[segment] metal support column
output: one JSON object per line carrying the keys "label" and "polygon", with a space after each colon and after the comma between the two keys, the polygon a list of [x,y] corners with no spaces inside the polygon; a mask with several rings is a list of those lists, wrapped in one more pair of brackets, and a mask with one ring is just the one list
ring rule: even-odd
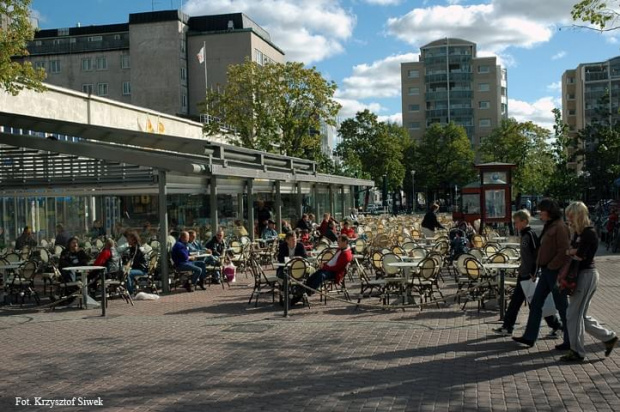
{"label": "metal support column", "polygon": [[209,185],[210,187],[209,203],[210,205],[210,215],[211,225],[213,236],[217,233],[219,226],[218,214],[217,205],[217,180],[216,176],[211,176]]}
{"label": "metal support column", "polygon": [[281,187],[281,182],[279,181],[275,181],[275,190],[276,188],[275,198],[276,220],[278,233],[282,233],[282,210]]}
{"label": "metal support column", "polygon": [[301,183],[297,183],[296,186],[297,191],[296,202],[296,210],[299,216],[299,220],[301,218],[304,212],[303,207],[303,194],[302,190]]}
{"label": "metal support column", "polygon": [[242,193],[238,193],[237,196],[237,201],[238,205],[237,212],[237,218],[243,222],[244,220],[244,203],[243,205],[244,198],[244,194]]}
{"label": "metal support column", "polygon": [[344,186],[341,186],[340,188],[341,198],[342,218],[343,219],[347,216],[349,215],[346,212],[349,210],[346,207],[345,189]]}
{"label": "metal support column", "polygon": [[247,205],[248,211],[248,230],[251,240],[254,241],[255,239],[255,229],[254,206],[253,182],[253,179],[249,179],[247,182],[247,199],[248,207]]}
{"label": "metal support column", "polygon": [[329,198],[329,211],[334,218],[336,218],[335,209],[335,200],[334,191],[332,185],[329,185],[328,200]]}
{"label": "metal support column", "polygon": [[314,210],[316,223],[321,221],[321,212],[319,209],[319,205],[318,196],[319,192],[316,184],[312,185],[311,190],[313,192],[314,196],[313,195],[314,201]]}
{"label": "metal support column", "polygon": [[168,218],[167,203],[166,172],[162,170],[158,170],[158,185],[159,189],[158,198],[158,210],[160,226],[159,236],[160,248],[160,255],[162,287],[162,291],[165,293],[170,293],[169,272],[168,264],[169,260],[168,255],[167,241],[168,235]]}

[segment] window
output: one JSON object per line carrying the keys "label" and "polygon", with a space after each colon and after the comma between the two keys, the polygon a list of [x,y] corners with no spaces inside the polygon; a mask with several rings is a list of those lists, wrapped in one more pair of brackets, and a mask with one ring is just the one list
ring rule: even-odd
{"label": "window", "polygon": [[52,73],[59,73],[61,70],[60,60],[50,60],[49,65],[49,72]]}
{"label": "window", "polygon": [[70,43],[72,44],[76,43],[76,39],[75,37],[71,37],[69,40]]}
{"label": "window", "polygon": [[479,120],[479,127],[491,127],[491,119],[485,118]]}
{"label": "window", "polygon": [[42,46],[43,42],[40,40],[36,40],[35,42],[35,46]]}
{"label": "window", "polygon": [[114,40],[121,40],[121,35],[119,34],[115,34],[113,37]]}
{"label": "window", "polygon": [[575,82],[575,78],[573,77],[568,77],[567,79],[567,83],[570,84],[574,84]]}
{"label": "window", "polygon": [[418,104],[410,104],[408,107],[410,112],[418,112],[420,109],[420,105]]}
{"label": "window", "polygon": [[481,83],[479,84],[479,88],[478,90],[482,92],[486,92],[490,90],[490,86],[489,83]]}
{"label": "window", "polygon": [[91,58],[83,58],[81,61],[82,72],[83,71],[92,71],[93,67],[92,66],[92,62]]}
{"label": "window", "polygon": [[488,101],[480,101],[479,104],[479,108],[482,109],[489,109],[490,107],[490,102]]}
{"label": "window", "polygon": [[70,32],[69,28],[60,28],[57,30],[58,36],[67,36],[71,33]]}
{"label": "window", "polygon": [[568,99],[570,100],[574,100],[575,98],[575,94],[568,94]]}
{"label": "window", "polygon": [[490,71],[490,67],[487,65],[481,65],[479,66],[478,67],[478,73],[489,73]]}
{"label": "window", "polygon": [[45,69],[45,62],[43,61],[36,61],[34,65],[35,69]]}
{"label": "window", "polygon": [[576,114],[576,111],[573,109],[569,109],[568,111],[568,115],[572,115],[571,116]]}
{"label": "window", "polygon": [[96,60],[96,64],[97,70],[107,70],[107,61],[106,57],[97,57]]}
{"label": "window", "polygon": [[419,78],[420,72],[419,74],[419,70],[408,70],[408,78]]}
{"label": "window", "polygon": [[255,60],[258,64],[263,65],[264,63],[264,54],[260,51],[257,49],[255,49]]}
{"label": "window", "polygon": [[419,130],[420,128],[420,122],[410,122],[409,125],[409,129],[412,130]]}
{"label": "window", "polygon": [[122,85],[122,94],[125,95],[131,95],[131,85],[129,81],[125,81]]}
{"label": "window", "polygon": [[180,49],[182,54],[185,54],[186,52],[186,43],[185,39],[181,39],[180,42]]}
{"label": "window", "polygon": [[100,96],[107,96],[108,94],[108,84],[106,83],[98,83],[98,85],[97,94]]}
{"label": "window", "polygon": [[102,36],[89,36],[88,38],[88,42],[98,42],[102,41]]}
{"label": "window", "polygon": [[53,42],[54,45],[58,45],[66,43],[66,39],[54,39]]}
{"label": "window", "polygon": [[126,54],[122,54],[124,55],[121,55],[121,69],[129,69],[130,67],[130,56]]}
{"label": "window", "polygon": [[185,67],[181,67],[181,80],[186,81],[187,79],[187,69]]}
{"label": "window", "polygon": [[92,94],[94,90],[93,85],[94,84],[82,84],[82,91],[83,93]]}
{"label": "window", "polygon": [[187,109],[188,105],[188,98],[186,94],[182,94],[182,107],[185,111]]}
{"label": "window", "polygon": [[409,87],[408,90],[408,95],[419,95],[420,93],[420,88],[418,87]]}

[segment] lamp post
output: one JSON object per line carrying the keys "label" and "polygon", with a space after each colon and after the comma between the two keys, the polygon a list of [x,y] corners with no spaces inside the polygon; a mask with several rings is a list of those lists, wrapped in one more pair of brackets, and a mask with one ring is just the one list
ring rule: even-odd
{"label": "lamp post", "polygon": [[387,176],[385,173],[383,176],[383,181],[382,200],[382,205],[385,211],[388,205],[388,187]]}
{"label": "lamp post", "polygon": [[417,200],[416,202],[415,189],[415,170],[411,170],[412,186],[412,214],[415,213],[416,206]]}

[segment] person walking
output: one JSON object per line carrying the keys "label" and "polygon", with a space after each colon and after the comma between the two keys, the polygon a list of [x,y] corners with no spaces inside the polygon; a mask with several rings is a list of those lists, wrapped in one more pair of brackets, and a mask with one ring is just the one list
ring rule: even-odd
{"label": "person walking", "polygon": [[590,222],[588,208],[583,202],[572,202],[565,211],[574,232],[571,243],[571,247],[566,252],[573,259],[579,261],[579,269],[576,288],[570,297],[567,312],[567,324],[570,340],[570,349],[568,353],[560,358],[560,360],[570,362],[578,362],[584,360],[585,356],[584,337],[585,332],[604,343],[605,347],[604,353],[606,357],[610,355],[618,341],[616,333],[601,326],[597,320],[587,314],[590,303],[598,286],[599,274],[595,266],[594,259],[598,246],[598,238],[595,231]]}
{"label": "person walking", "polygon": [[[532,281],[536,279],[536,262],[539,245],[539,239],[530,226],[530,214],[527,209],[517,211],[513,215],[514,227],[519,231],[520,237],[520,251],[521,263],[518,269],[518,281],[514,289],[501,327],[492,330],[493,332],[503,335],[511,335],[520,309],[525,301],[525,295],[521,283],[523,281]],[[551,331],[549,336],[556,337],[558,331],[562,330],[562,325],[555,314],[544,318]]]}
{"label": "person walking", "polygon": [[[538,338],[544,302],[549,293],[552,293],[555,305],[563,325],[566,325],[566,310],[568,302],[566,295],[560,293],[556,286],[557,277],[560,270],[568,258],[566,251],[569,246],[570,236],[568,228],[562,219],[561,209],[555,200],[547,198],[540,201],[538,206],[541,221],[545,222],[541,235],[541,241],[538,253],[537,264],[541,271],[540,277],[531,302],[529,315],[525,333],[520,337],[512,337],[517,342],[532,348]],[[566,350],[570,349],[568,328],[564,327],[564,342],[555,346],[556,350]]]}

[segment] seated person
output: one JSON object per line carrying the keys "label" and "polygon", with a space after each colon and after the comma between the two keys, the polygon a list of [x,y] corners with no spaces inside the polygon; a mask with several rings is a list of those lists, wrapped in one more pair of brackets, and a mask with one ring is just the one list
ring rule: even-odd
{"label": "seated person", "polygon": [[188,233],[189,234],[188,247],[190,253],[197,253],[204,252],[206,249],[202,244],[197,238],[197,235],[195,230],[189,230]]}
{"label": "seated person", "polygon": [[262,235],[261,233],[261,238],[266,241],[272,241],[278,238],[278,233],[275,227],[275,222],[272,220],[268,220],[268,226],[264,229]]}
{"label": "seated person", "polygon": [[100,220],[93,220],[93,225],[89,233],[91,238],[94,239],[98,238],[103,237],[106,235],[105,229],[102,224]]}
{"label": "seated person", "polygon": [[306,249],[309,250],[313,249],[313,246],[310,234],[308,230],[301,230],[299,234],[299,239]]}
{"label": "seated person", "polygon": [[309,232],[312,228],[311,221],[310,223],[308,214],[303,214],[301,218],[302,219],[299,219],[296,225],[296,229],[305,230]]}
{"label": "seated person", "polygon": [[15,246],[15,250],[21,250],[27,247],[31,248],[36,246],[37,242],[34,236],[30,227],[29,226],[25,226],[22,233],[16,240]]}
{"label": "seated person", "polygon": [[[307,257],[305,248],[302,243],[297,241],[296,233],[292,231],[286,234],[284,241],[280,241],[278,252],[277,259],[279,263],[285,263],[287,259],[286,258],[300,257],[305,258]],[[279,278],[283,278],[283,268],[279,267],[276,274]]]}
{"label": "seated person", "polygon": [[241,239],[243,237],[248,237],[249,235],[248,231],[247,230],[244,226],[242,221],[238,219],[233,222],[233,234],[237,239]]}
{"label": "seated person", "polygon": [[[226,244],[224,238],[224,231],[220,228],[217,233],[205,244],[205,246],[207,253],[211,253],[211,257],[207,257],[205,261],[208,265],[218,266],[221,260],[225,255],[226,248]],[[215,270],[212,275],[212,279],[213,283],[218,284],[220,283],[220,270]]]}
{"label": "seated person", "polygon": [[342,228],[340,233],[347,236],[350,240],[354,240],[357,238],[357,234],[355,228],[351,226],[351,224],[348,219],[343,222],[343,228]]}
{"label": "seated person", "polygon": [[205,263],[201,261],[197,261],[194,257],[189,255],[188,243],[189,241],[189,233],[186,231],[182,231],[177,241],[172,248],[171,252],[171,256],[175,266],[179,270],[192,272],[192,279],[187,282],[185,286],[188,292],[193,292],[195,286],[198,285],[201,289],[206,290],[204,283],[206,275],[206,270]]}
{"label": "seated person", "polygon": [[290,224],[287,220],[281,220],[282,232],[284,234],[285,234],[293,230]]}
{"label": "seated person", "polygon": [[129,293],[133,294],[135,291],[134,285],[136,276],[145,276],[148,272],[148,264],[145,256],[140,247],[140,237],[136,231],[127,231],[125,236],[127,240],[127,246],[124,250],[123,257],[123,262],[125,265],[129,265],[129,272],[127,278],[127,289]]}
{"label": "seated person", "polygon": [[65,282],[70,282],[75,281],[75,273],[71,271],[63,271],[62,269],[69,267],[83,266],[88,264],[89,258],[86,252],[79,247],[78,239],[75,237],[70,237],[67,243],[67,248],[63,250],[59,258],[59,267],[61,270],[62,275]]}
{"label": "seated person", "polygon": [[330,242],[336,242],[338,238],[337,235],[336,222],[334,221],[330,221],[326,230],[322,237],[324,237],[330,240]]}
{"label": "seated person", "polygon": [[[340,235],[338,238],[338,250],[329,262],[323,264],[321,268],[310,276],[306,282],[306,285],[310,288],[316,290],[327,280],[332,280],[337,284],[341,283],[345,275],[347,265],[353,260],[352,252],[349,246],[349,238],[345,235]],[[292,306],[303,298],[300,296],[295,296],[291,301]],[[307,291],[307,295],[312,295],[314,291]]]}
{"label": "seated person", "polygon": [[[116,249],[114,240],[110,238],[107,238],[102,249],[96,258],[93,266],[104,266],[107,268],[106,272],[109,278],[115,276],[117,276],[122,269],[121,266],[121,259]],[[96,272],[92,274],[92,278],[89,274],[89,281],[96,280],[97,273]]]}

